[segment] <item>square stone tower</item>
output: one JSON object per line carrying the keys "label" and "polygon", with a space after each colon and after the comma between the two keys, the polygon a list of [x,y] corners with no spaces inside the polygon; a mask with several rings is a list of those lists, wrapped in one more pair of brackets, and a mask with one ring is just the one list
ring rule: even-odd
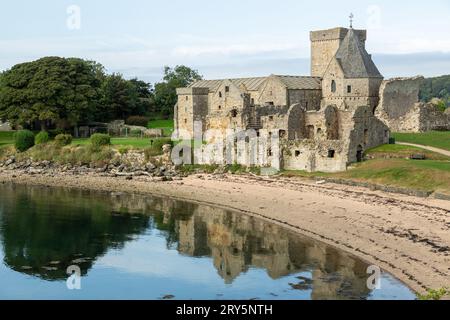
{"label": "square stone tower", "polygon": [[[349,30],[350,29],[340,27],[326,30],[313,31],[310,33],[311,47],[311,76],[316,77],[323,77],[324,74],[330,62],[337,52],[342,42],[345,38]],[[360,41],[363,48],[365,48],[365,44],[367,35],[366,30],[354,30]]]}

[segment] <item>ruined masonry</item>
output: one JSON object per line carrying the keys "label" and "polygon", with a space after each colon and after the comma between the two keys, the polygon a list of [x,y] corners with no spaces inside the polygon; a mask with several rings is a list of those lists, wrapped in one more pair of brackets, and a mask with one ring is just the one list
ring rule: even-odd
{"label": "ruined masonry", "polygon": [[[293,76],[271,75],[267,77],[199,81],[186,88],[177,88],[178,102],[175,108],[175,129],[193,134],[195,121],[201,121],[203,131],[214,129],[224,133],[229,128],[237,131],[253,129],[257,132],[263,129],[279,135],[281,142],[280,153],[270,150],[258,150],[257,165],[277,167],[277,169],[331,172],[345,171],[351,163],[362,161],[364,151],[390,141],[389,117],[396,115],[396,100],[387,93],[393,84],[384,82],[382,76],[365,48],[366,31],[343,28],[311,32],[311,76]],[[418,93],[413,90],[409,94],[399,79],[398,86],[412,105],[418,100]],[[249,161],[248,148],[245,148],[234,157],[236,163],[247,165]],[[389,101],[388,114],[377,118],[376,113],[381,98],[384,103]],[[215,160],[207,159],[202,163],[213,164]]]}

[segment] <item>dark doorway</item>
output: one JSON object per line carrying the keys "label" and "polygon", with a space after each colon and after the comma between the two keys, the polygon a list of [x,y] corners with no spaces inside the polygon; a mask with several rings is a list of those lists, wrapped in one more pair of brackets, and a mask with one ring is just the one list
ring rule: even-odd
{"label": "dark doorway", "polygon": [[356,153],[357,162],[362,162],[363,160],[363,149],[361,145],[359,145],[357,149],[357,155]]}

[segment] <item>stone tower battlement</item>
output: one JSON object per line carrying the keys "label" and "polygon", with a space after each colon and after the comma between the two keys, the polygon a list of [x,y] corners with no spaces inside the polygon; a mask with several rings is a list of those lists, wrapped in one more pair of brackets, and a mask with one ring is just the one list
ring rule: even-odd
{"label": "stone tower battlement", "polygon": [[[350,29],[340,27],[326,30],[313,31],[310,33],[311,47],[311,76],[316,77],[322,77],[324,74],[331,60],[335,55],[349,30]],[[354,30],[360,40],[364,48],[367,36],[366,30]]]}

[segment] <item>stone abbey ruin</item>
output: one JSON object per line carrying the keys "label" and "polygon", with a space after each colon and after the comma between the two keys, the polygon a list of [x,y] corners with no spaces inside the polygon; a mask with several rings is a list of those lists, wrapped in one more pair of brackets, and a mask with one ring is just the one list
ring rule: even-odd
{"label": "stone abbey ruin", "polygon": [[[275,134],[280,138],[279,153],[272,150],[257,150],[256,164],[263,167],[270,166],[280,169],[330,172],[345,171],[350,164],[361,161],[366,150],[389,142],[390,132],[416,132],[432,130],[450,130],[450,114],[441,112],[434,105],[418,103],[419,87],[423,77],[385,80],[365,48],[367,30],[356,30],[351,27],[316,31],[311,32],[311,76],[290,76],[272,75],[265,77],[198,81],[188,87],[177,89],[178,102],[175,108],[175,128],[179,132],[186,132],[194,137],[194,123],[201,123],[202,131],[213,130],[224,132],[250,130],[256,131],[259,138],[259,131],[267,131],[270,135]],[[238,164],[249,165],[248,149],[244,146],[233,159]],[[217,163],[213,157],[199,163],[212,164]]]}

